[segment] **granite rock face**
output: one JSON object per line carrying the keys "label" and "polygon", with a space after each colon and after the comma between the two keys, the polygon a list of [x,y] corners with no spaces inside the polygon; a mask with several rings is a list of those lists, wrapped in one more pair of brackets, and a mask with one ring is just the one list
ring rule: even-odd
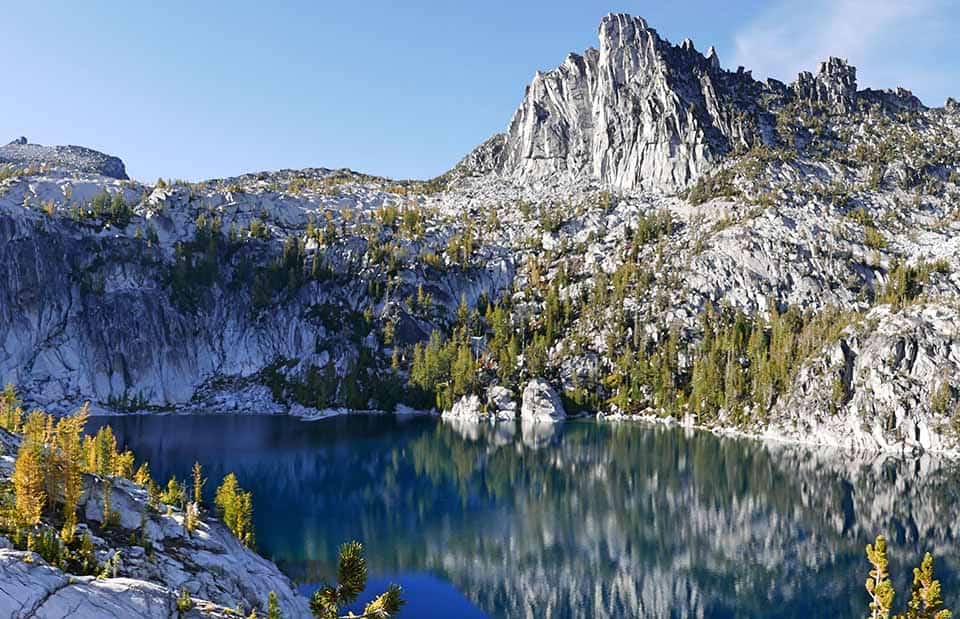
{"label": "granite rock face", "polygon": [[540,422],[551,423],[564,420],[566,415],[562,402],[557,392],[547,381],[536,379],[527,383],[523,391],[520,413],[521,421],[536,423]]}
{"label": "granite rock face", "polygon": [[444,411],[441,416],[445,419],[454,419],[470,421],[477,421],[487,418],[487,413],[483,409],[479,396],[472,394],[459,398],[453,405],[449,411]]}
{"label": "granite rock face", "polygon": [[621,190],[645,188],[675,191],[685,188],[731,153],[759,144],[776,144],[774,109],[787,102],[820,105],[838,114],[853,112],[864,100],[899,109],[917,110],[924,107],[909,91],[898,90],[893,92],[857,91],[856,69],[837,57],[823,62],[817,75],[803,71],[790,87],[774,80],[758,81],[746,70],[724,71],[714,48],[702,55],[688,38],[676,46],[660,36],[643,18],[611,13],[602,19],[599,29],[599,48],[568,56],[562,65],[546,73],[537,71],[505,133],[490,139],[461,161],[460,168],[477,172],[496,172],[521,182],[591,181]]}
{"label": "granite rock face", "polygon": [[956,421],[952,403],[960,374],[960,315],[955,308],[937,304],[916,306],[895,314],[886,306],[870,312],[863,323],[847,329],[841,339],[807,364],[800,372],[777,412],[777,429],[789,437],[803,441],[815,436],[820,441],[859,451],[897,451],[909,454],[946,451],[956,447]]}
{"label": "granite rock face", "polygon": [[121,180],[128,179],[124,164],[119,158],[112,156],[81,146],[45,146],[29,143],[26,137],[21,137],[4,146],[0,146],[0,167],[5,165],[20,168],[54,168],[71,172],[99,174],[104,176]]}

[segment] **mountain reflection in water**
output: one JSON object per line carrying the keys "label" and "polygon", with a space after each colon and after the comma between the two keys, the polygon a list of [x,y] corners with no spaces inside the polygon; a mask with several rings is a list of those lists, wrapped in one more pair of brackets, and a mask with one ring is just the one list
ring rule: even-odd
{"label": "mountain reflection in water", "polygon": [[861,459],[820,450],[721,437],[671,428],[575,421],[556,427],[450,425],[428,418],[353,416],[310,422],[284,417],[172,416],[92,418],[91,428],[110,423],[122,442],[149,461],[156,478],[186,478],[195,459],[204,464],[209,497],[225,472],[233,471],[254,496],[258,548],[305,587],[334,576],[337,546],[354,538],[367,545],[372,578],[409,579],[408,592],[443,597],[443,609],[417,603],[416,616],[566,617],[863,617],[866,609],[864,547],[878,532],[888,535],[898,606],[909,596],[910,570],[928,549],[935,554],[948,605],[960,600],[955,539],[958,500],[957,469],[938,460]]}

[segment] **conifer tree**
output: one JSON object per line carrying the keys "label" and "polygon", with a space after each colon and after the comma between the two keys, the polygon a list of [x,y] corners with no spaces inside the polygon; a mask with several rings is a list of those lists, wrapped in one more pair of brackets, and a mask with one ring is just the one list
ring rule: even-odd
{"label": "conifer tree", "polygon": [[198,507],[202,502],[202,489],[205,481],[202,477],[202,468],[199,462],[195,462],[192,469],[193,479],[193,501]]}
{"label": "conifer tree", "polygon": [[15,511],[18,522],[26,526],[32,526],[39,523],[46,501],[45,482],[38,450],[28,443],[24,442],[20,447],[14,468],[13,479],[15,498]]}
{"label": "conifer tree", "polygon": [[282,614],[279,605],[278,599],[275,591],[270,591],[268,596],[267,609],[267,619],[282,619]]}
{"label": "conifer tree", "polygon": [[134,475],[133,481],[137,484],[142,486],[146,486],[153,481],[151,476],[149,464],[148,462],[143,462]]}
{"label": "conifer tree", "polygon": [[881,535],[876,538],[874,545],[868,544],[866,548],[867,557],[872,567],[866,582],[866,589],[871,599],[869,606],[870,612],[870,619],[889,619],[894,596],[893,586],[889,578],[886,542],[885,538]]}
{"label": "conifer tree", "polygon": [[933,558],[930,553],[926,553],[919,568],[914,568],[914,574],[911,599],[908,603],[906,613],[900,619],[951,619],[952,615],[951,611],[943,608],[943,603],[940,582],[934,578],[933,565]]}
{"label": "conifer tree", "polygon": [[176,476],[172,476],[168,481],[166,489],[162,494],[160,498],[161,502],[167,505],[183,507],[184,505],[186,495],[183,485],[178,482]]}
{"label": "conifer tree", "polygon": [[115,471],[115,458],[117,450],[117,444],[116,439],[110,426],[103,426],[97,433],[95,437],[95,465],[94,472],[101,477],[107,477],[113,475]]}
{"label": "conifer tree", "polygon": [[132,479],[134,471],[133,466],[135,461],[135,457],[132,451],[126,450],[115,455],[113,459],[113,475],[127,479]]}
{"label": "conifer tree", "polygon": [[[341,545],[339,551],[336,585],[324,584],[313,595],[310,602],[311,611],[316,619],[339,619],[341,608],[354,602],[366,588],[368,573],[367,564],[363,554],[363,545],[355,541]],[[401,596],[402,590],[400,586],[391,584],[387,590],[365,606],[364,611],[360,616],[372,619],[388,619],[395,616],[405,603]]]}
{"label": "conifer tree", "polygon": [[12,384],[7,384],[0,396],[0,426],[11,432],[19,432],[21,428],[22,416],[23,415],[20,401]]}
{"label": "conifer tree", "polygon": [[217,489],[215,495],[215,503],[221,518],[225,524],[243,544],[252,547],[256,541],[253,528],[253,509],[252,494],[243,490],[240,486],[235,475],[231,473],[226,476],[221,484]]}
{"label": "conifer tree", "polygon": [[63,541],[68,544],[72,542],[77,522],[76,512],[81,494],[83,490],[83,480],[82,475],[84,463],[84,458],[82,442],[82,433],[89,414],[89,405],[85,405],[75,415],[61,419],[57,425],[57,451],[62,469],[63,491],[64,504],[63,508],[64,518],[64,524],[61,534]]}

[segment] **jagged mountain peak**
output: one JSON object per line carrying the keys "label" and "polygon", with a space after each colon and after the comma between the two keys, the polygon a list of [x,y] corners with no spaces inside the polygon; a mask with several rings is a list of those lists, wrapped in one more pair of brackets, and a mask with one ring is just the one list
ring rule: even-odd
{"label": "jagged mountain peak", "polygon": [[858,90],[857,69],[844,59],[833,56],[822,62],[817,73],[803,71],[790,86],[773,79],[757,82],[748,69],[724,70],[713,46],[703,55],[689,38],[676,45],[661,36],[643,18],[613,12],[602,18],[598,30],[599,49],[588,48],[583,54],[570,54],[557,69],[536,72],[505,133],[493,137],[465,158],[458,167],[474,173],[495,173],[527,185],[563,182],[594,182],[620,190],[648,188],[672,192],[687,187],[730,155],[759,143],[771,146],[776,126],[775,112],[790,102],[803,102],[837,115],[853,114],[874,103],[893,111],[917,111],[926,109],[911,92],[900,88],[886,91]]}
{"label": "jagged mountain peak", "polygon": [[598,29],[599,49],[588,48],[583,55],[570,54],[558,68],[535,75],[504,136],[489,140],[461,164],[482,171],[495,171],[525,182],[553,178],[573,180],[589,178],[618,188],[634,188],[644,185],[675,188],[687,185],[738,143],[748,139],[739,119],[730,109],[739,98],[740,84],[753,81],[748,75],[723,72],[715,48],[703,56],[689,39],[676,46],[659,35],[643,18],[613,13],[603,17]]}

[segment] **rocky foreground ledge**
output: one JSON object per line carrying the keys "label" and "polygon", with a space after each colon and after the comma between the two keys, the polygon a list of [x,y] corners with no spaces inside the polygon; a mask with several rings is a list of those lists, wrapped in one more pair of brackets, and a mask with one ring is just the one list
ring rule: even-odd
{"label": "rocky foreground ledge", "polygon": [[[171,505],[165,512],[149,509],[146,489],[124,478],[112,479],[110,508],[114,524],[103,528],[103,479],[84,474],[84,490],[79,503],[80,522],[77,536],[90,535],[97,562],[106,566],[99,576],[74,576],[46,563],[37,552],[14,550],[12,541],[0,535],[0,617],[20,618],[132,618],[227,617],[246,616],[253,608],[262,614],[273,591],[285,618],[310,617],[307,600],[297,593],[294,585],[274,564],[241,544],[223,523],[208,514],[189,535],[185,527],[183,511]],[[18,437],[0,428],[0,481],[10,484]],[[191,597],[191,609],[177,608],[182,589]]]}

